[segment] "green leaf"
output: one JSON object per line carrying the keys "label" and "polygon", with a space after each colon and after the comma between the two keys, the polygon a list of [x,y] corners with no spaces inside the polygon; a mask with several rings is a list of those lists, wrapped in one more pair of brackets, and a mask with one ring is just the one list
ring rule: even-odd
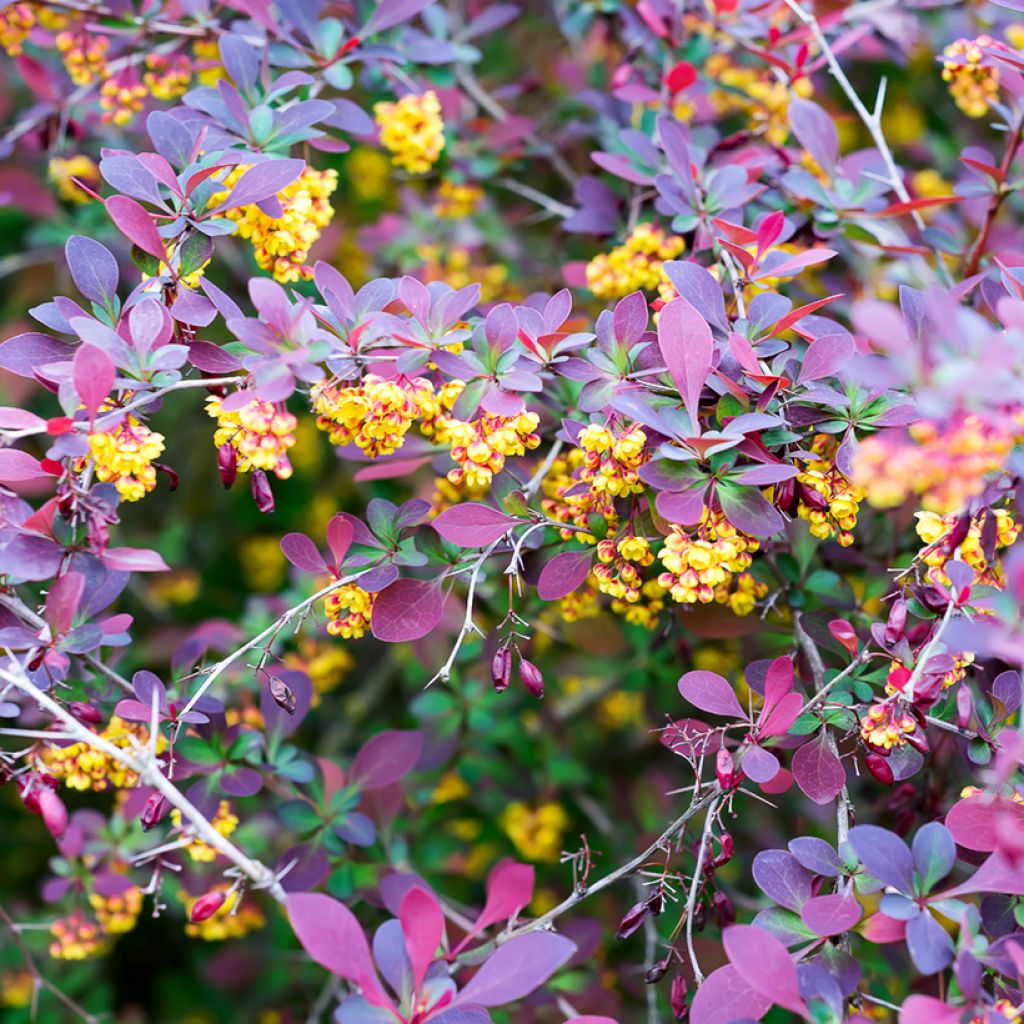
{"label": "green leaf", "polygon": [[304,800],[294,800],[283,804],[278,810],[278,817],[284,826],[296,833],[303,834],[322,828],[324,823],[320,815],[314,807]]}
{"label": "green leaf", "polygon": [[177,741],[175,748],[175,753],[182,758],[195,764],[206,765],[217,764],[223,762],[223,755],[200,738],[187,736]]}

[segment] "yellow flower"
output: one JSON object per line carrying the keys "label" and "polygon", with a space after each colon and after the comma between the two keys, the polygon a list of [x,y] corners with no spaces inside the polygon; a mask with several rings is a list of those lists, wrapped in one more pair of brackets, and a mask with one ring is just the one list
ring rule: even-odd
{"label": "yellow flower", "polygon": [[973,40],[962,38],[955,41],[944,49],[942,77],[949,85],[950,92],[958,108],[968,116],[974,118],[982,118],[998,98],[1000,75],[998,67],[985,65],[983,48],[998,45],[990,36],[982,35]]}
{"label": "yellow flower", "polygon": [[135,926],[142,907],[142,891],[136,886],[132,886],[123,892],[115,895],[105,896],[95,892],[89,894],[89,902],[96,914],[97,922],[108,935],[124,934],[132,930]]}
{"label": "yellow flower", "polygon": [[[191,826],[184,826],[181,811],[175,807],[171,812],[171,819],[175,827],[181,831],[189,840],[186,848],[191,859],[198,862],[213,862],[218,855],[216,849],[197,836]],[[239,823],[238,817],[232,813],[230,802],[226,800],[221,800],[216,814],[210,819],[210,823],[221,836],[227,838],[234,832]]]}
{"label": "yellow flower", "polygon": [[36,20],[33,4],[28,3],[12,3],[0,9],[0,44],[10,57],[22,55],[24,43],[35,24]]}
{"label": "yellow flower", "polygon": [[[241,938],[253,931],[263,927],[267,921],[263,913],[250,899],[239,904],[239,894],[237,890],[228,893],[222,906],[210,917],[199,923],[188,923],[185,927],[185,933],[191,937],[201,938],[205,941],[223,941],[228,939]],[[198,898],[185,897],[187,913],[191,913],[192,907]],[[228,886],[215,886],[215,890],[225,891]]]}
{"label": "yellow flower", "polygon": [[103,35],[91,35],[84,31],[77,32],[63,31],[58,33],[55,39],[56,49],[61,53],[67,72],[76,86],[87,86],[108,76],[106,54],[109,47],[109,39]]}
{"label": "yellow flower", "polygon": [[211,395],[206,402],[207,414],[217,419],[218,425],[214,435],[214,445],[218,448],[228,443],[237,453],[237,471],[244,472],[259,469],[273,472],[281,480],[290,478],[293,470],[286,453],[295,443],[296,418],[281,404],[255,398],[239,409],[225,411],[222,406],[222,399]]}
{"label": "yellow flower", "polygon": [[[30,1005],[35,988],[35,976],[29,970],[9,970],[0,974],[0,1006],[15,1008],[22,1008]],[[0,33],[0,43],[4,37]],[[0,12],[1,19],[4,12]]]}
{"label": "yellow flower", "polygon": [[325,613],[328,617],[327,630],[330,635],[356,639],[363,637],[370,625],[372,610],[376,594],[371,594],[354,583],[343,585],[326,596],[324,604]]}
{"label": "yellow flower", "polygon": [[471,791],[467,783],[454,771],[449,771],[442,776],[430,797],[430,802],[435,805],[460,800],[467,796]]}
{"label": "yellow flower", "polygon": [[49,948],[49,955],[55,959],[72,960],[82,960],[106,953],[110,947],[110,941],[104,934],[97,923],[88,920],[79,912],[75,912],[64,918],[56,920],[51,924],[50,931],[54,939]]}
{"label": "yellow flower", "polygon": [[[44,746],[39,753],[39,759],[46,772],[65,783],[69,789],[103,791],[110,786],[121,789],[133,789],[138,781],[138,775],[103,751],[93,748],[82,741],[67,746],[59,747],[52,745]],[[144,725],[126,722],[115,715],[99,735],[114,746],[129,752],[135,751],[136,744],[145,745],[149,740],[149,731]],[[167,738],[160,734],[157,741],[157,752],[162,752],[167,746]]]}
{"label": "yellow flower", "polygon": [[156,487],[156,471],[152,463],[164,452],[164,436],[153,431],[129,414],[119,426],[111,430],[91,433],[88,440],[97,478],[103,482],[113,482],[124,501],[133,502],[141,499]]}
{"label": "yellow flower", "polygon": [[586,270],[587,286],[596,297],[605,300],[619,298],[638,290],[654,291],[665,279],[662,269],[663,261],[677,258],[685,249],[685,240],[679,236],[666,236],[663,230],[645,222],[637,226],[625,242],[608,253],[597,254],[588,264]]}
{"label": "yellow flower", "polygon": [[440,102],[436,93],[431,90],[420,95],[409,93],[396,102],[380,102],[374,105],[375,118],[381,129],[381,142],[392,155],[393,163],[413,174],[424,174],[436,163],[445,144],[444,129]]}
{"label": "yellow flower", "polygon": [[563,836],[569,824],[568,814],[560,804],[553,802],[546,802],[534,809],[522,802],[514,802],[509,804],[501,814],[500,824],[521,856],[530,861],[556,862],[561,851]]}
{"label": "yellow flower", "polygon": [[192,52],[196,65],[193,69],[199,85],[216,87],[219,81],[227,77],[226,73],[220,63],[219,48],[216,38],[198,39],[192,44]]}
{"label": "yellow flower", "polygon": [[457,486],[464,485],[471,489],[483,489],[489,487],[495,475],[503,469],[506,458],[524,455],[526,451],[538,448],[541,438],[536,432],[539,422],[538,414],[523,411],[514,417],[485,413],[471,423],[453,419],[445,432],[451,447],[451,457],[459,466],[448,473],[448,481]]}
{"label": "yellow flower", "polygon": [[49,176],[56,186],[58,196],[63,200],[80,204],[89,202],[92,198],[73,178],[94,189],[99,185],[100,179],[99,169],[93,160],[83,154],[77,154],[70,157],[54,157],[50,159],[48,167]]}
{"label": "yellow flower", "polygon": [[433,209],[435,216],[451,219],[461,219],[469,217],[475,213],[484,197],[484,192],[479,186],[468,183],[459,183],[447,178],[440,183]]}

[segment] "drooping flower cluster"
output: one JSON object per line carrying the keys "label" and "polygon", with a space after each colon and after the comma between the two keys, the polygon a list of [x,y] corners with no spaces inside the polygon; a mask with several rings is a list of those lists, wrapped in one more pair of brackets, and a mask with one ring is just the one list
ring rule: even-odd
{"label": "drooping flower cluster", "polygon": [[89,893],[89,903],[96,915],[97,922],[104,932],[110,935],[124,934],[132,930],[135,926],[142,908],[143,895],[141,889],[134,885],[127,888],[122,892],[106,895],[95,892]]}
{"label": "drooping flower cluster", "polygon": [[[617,528],[618,518],[613,498],[604,492],[595,492],[589,487],[581,487],[578,474],[584,465],[588,454],[579,448],[572,448],[565,454],[554,460],[542,483],[542,509],[549,518],[560,523],[572,524],[582,531],[588,528],[587,517],[595,513],[603,518],[612,532]],[[596,539],[589,533],[566,529],[559,532],[566,541],[574,536],[587,543],[595,543]]]}
{"label": "drooping flower cluster", "polygon": [[20,56],[23,51],[23,44],[34,27],[36,19],[32,5],[28,3],[13,3],[0,8],[0,44],[9,56],[13,57]]}
{"label": "drooping flower cluster", "polygon": [[620,298],[636,290],[654,291],[664,279],[662,267],[664,261],[677,258],[686,247],[682,236],[668,235],[660,228],[648,223],[644,223],[637,226],[623,244],[614,248],[608,253],[597,254],[586,266],[587,286],[598,299]]}
{"label": "drooping flower cluster", "polygon": [[865,744],[884,756],[888,756],[894,747],[901,746],[908,742],[908,737],[917,733],[917,721],[905,708],[901,700],[891,698],[873,703],[861,720],[860,734]]}
{"label": "drooping flower cluster", "polygon": [[[659,557],[665,569],[658,577],[658,583],[679,603],[727,603],[737,615],[749,614],[756,600],[767,593],[767,586],[754,579],[747,571],[752,563],[752,553],[758,549],[758,542],[736,530],[722,515],[706,511],[694,537],[690,536],[683,527],[673,524]],[[738,586],[732,590],[734,578]]]}
{"label": "drooping flower cluster", "polygon": [[101,481],[114,483],[123,501],[139,501],[156,487],[156,470],[152,463],[164,452],[165,442],[164,436],[151,430],[134,417],[129,415],[113,430],[96,432],[89,434],[89,447],[97,478]]}
{"label": "drooping flower cluster", "polygon": [[861,444],[854,459],[854,478],[872,505],[883,508],[897,507],[912,495],[920,495],[923,509],[943,515],[958,512],[969,500],[983,492],[987,476],[1000,470],[1014,444],[1014,435],[1002,426],[987,423],[976,415],[963,415],[945,428],[931,421],[921,421],[909,428],[909,439],[893,432],[871,436]]}
{"label": "drooping flower cluster", "polygon": [[[337,170],[318,170],[307,166],[301,175],[276,195],[283,214],[276,218],[268,215],[255,204],[225,211],[225,216],[237,223],[236,234],[252,243],[256,263],[261,269],[272,272],[274,279],[286,283],[309,279],[313,273],[307,262],[310,250],[333,218],[334,210],[329,199],[338,186]],[[249,165],[238,165],[222,180],[228,191],[248,169]],[[218,202],[226,196],[226,191],[212,198]]]}
{"label": "drooping flower cluster", "polygon": [[[175,827],[183,832],[188,841],[186,848],[191,859],[198,862],[213,862],[218,855],[216,849],[201,838],[188,826],[184,826],[180,809],[174,808],[171,812],[171,819]],[[226,838],[234,832],[239,823],[238,817],[232,813],[230,802],[226,800],[221,800],[216,813],[209,818],[209,822],[218,833]]]}
{"label": "drooping flower cluster", "polygon": [[863,491],[855,485],[839,470],[834,461],[835,441],[827,435],[817,435],[810,449],[822,458],[811,461],[796,479],[799,486],[797,492],[798,501],[797,514],[809,524],[810,533],[820,539],[836,538],[843,547],[852,546],[854,539],[852,531],[856,526],[860,503],[864,496]]}
{"label": "drooping flower cluster", "polygon": [[317,426],[328,434],[333,445],[356,444],[368,457],[375,458],[390,455],[403,446],[407,432],[417,418],[432,419],[437,413],[437,401],[430,381],[419,377],[410,379],[402,377],[388,379],[368,373],[359,385],[340,388],[331,383],[319,385],[313,391],[313,409],[318,414]]}
{"label": "drooping flower cluster", "polygon": [[105,79],[100,91],[100,104],[105,122],[121,126],[129,124],[137,114],[143,110],[148,93],[147,87],[138,77],[134,69],[129,67]]}
{"label": "drooping flower cluster", "polygon": [[109,47],[109,38],[104,35],[90,34],[84,31],[61,31],[55,38],[56,49],[62,54],[65,67],[74,84],[78,86],[88,86],[109,76],[106,57]]}
{"label": "drooping flower cluster", "polygon": [[999,68],[986,60],[984,49],[999,44],[989,36],[983,34],[975,39],[959,38],[943,50],[942,78],[949,84],[950,93],[959,109],[970,117],[983,118],[998,97],[1000,78]]}
{"label": "drooping flower cluster", "polygon": [[[82,741],[65,746],[48,743],[40,748],[38,758],[46,772],[73,790],[102,792],[108,788],[131,789],[138,783],[138,775],[102,750],[95,749]],[[136,744],[145,745],[149,737],[149,730],[143,725],[125,721],[114,715],[99,736],[110,744],[129,753],[134,750]],[[160,735],[157,740],[157,749],[160,753],[167,745],[166,737]]]}
{"label": "drooping flower cluster", "polygon": [[578,474],[579,480],[588,483],[592,491],[612,497],[622,497],[643,492],[643,485],[639,479],[638,468],[650,459],[650,454],[645,448],[647,436],[643,429],[637,426],[615,433],[608,427],[590,423],[578,436],[577,444],[586,453]]}
{"label": "drooping flower cluster", "polygon": [[483,189],[473,183],[461,183],[446,177],[439,185],[432,211],[436,216],[448,219],[460,219],[468,217],[475,213],[484,197]]}
{"label": "drooping flower cluster", "polygon": [[451,458],[459,465],[447,474],[448,480],[455,485],[464,485],[472,489],[489,488],[495,474],[501,472],[508,457],[523,456],[527,450],[537,449],[541,442],[540,435],[536,433],[539,423],[538,414],[531,412],[522,412],[514,416],[483,413],[470,423],[454,419],[444,432],[451,446]]}
{"label": "drooping flower cluster", "polygon": [[413,174],[424,174],[437,162],[445,145],[444,128],[440,100],[434,91],[430,90],[422,94],[409,93],[395,102],[380,102],[374,105],[375,118],[380,128],[381,143],[392,155],[393,164]]}
{"label": "drooping flower cluster", "polygon": [[295,443],[296,417],[282,405],[257,398],[238,409],[224,410],[221,397],[211,396],[206,401],[207,413],[218,421],[213,444],[223,451],[227,445],[234,454],[236,470],[240,472],[255,470],[272,471],[280,480],[288,479],[294,471],[286,453]]}
{"label": "drooping flower cluster", "polygon": [[343,585],[326,596],[324,604],[325,612],[328,617],[327,630],[331,635],[351,639],[360,639],[369,628],[375,595],[353,583]]}
{"label": "drooping flower cluster", "polygon": [[105,953],[110,945],[110,940],[97,923],[88,919],[80,912],[75,911],[66,917],[55,920],[49,927],[53,940],[49,946],[49,955],[55,959],[66,960],[82,960]]}
{"label": "drooping flower cluster", "polygon": [[187,56],[179,54],[173,57],[156,53],[149,53],[144,62],[146,69],[143,75],[143,83],[154,98],[161,101],[171,101],[183,95],[188,90],[192,75],[191,62]]}
{"label": "drooping flower cluster", "polygon": [[642,581],[640,569],[652,565],[655,559],[646,538],[625,534],[618,542],[610,539],[600,541],[597,545],[597,555],[599,564],[592,570],[600,591],[616,599],[630,603],[640,601]]}
{"label": "drooping flower cluster", "polygon": [[960,524],[957,516],[942,517],[935,513],[922,511],[916,514],[916,532],[926,546],[919,555],[921,559],[943,583],[948,584],[949,580],[942,568],[959,550],[959,556],[976,574],[979,583],[1001,588],[1003,581],[1001,566],[995,553],[1012,545],[1020,534],[1020,526],[1014,522],[1012,515],[1004,509],[990,509],[971,519],[967,533],[952,550],[948,551],[943,539],[956,537]]}
{"label": "drooping flower cluster", "polygon": [[569,824],[569,817],[560,803],[546,802],[534,808],[521,801],[514,801],[507,806],[501,815],[500,824],[520,855],[529,861],[552,862],[557,860],[561,851],[563,835]]}

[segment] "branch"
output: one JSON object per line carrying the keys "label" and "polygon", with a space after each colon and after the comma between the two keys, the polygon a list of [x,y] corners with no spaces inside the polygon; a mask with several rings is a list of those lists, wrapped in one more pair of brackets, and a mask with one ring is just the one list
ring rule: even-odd
{"label": "branch", "polygon": [[16,670],[0,669],[0,678],[25,693],[62,723],[67,734],[105,754],[138,775],[140,781],[153,787],[187,818],[201,838],[230,861],[253,882],[255,888],[267,889],[279,902],[285,900],[285,893],[273,872],[260,862],[250,858],[212,826],[208,820],[164,774],[159,761],[148,748],[132,753],[116,746],[83,725],[50,696],[38,688],[29,677],[23,665],[8,651],[11,664]]}

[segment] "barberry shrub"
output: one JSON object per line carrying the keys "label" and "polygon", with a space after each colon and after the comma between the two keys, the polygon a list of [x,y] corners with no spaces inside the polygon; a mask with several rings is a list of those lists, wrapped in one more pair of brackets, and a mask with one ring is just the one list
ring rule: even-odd
{"label": "barberry shrub", "polygon": [[1024,471],[1024,246],[1019,149],[1024,122],[1024,4],[1019,0],[571,0],[531,6],[475,0],[230,0],[26,0],[0,5],[0,237],[4,324],[0,354],[0,995],[4,1021],[336,1021],[342,1024],[861,1022],[1009,1024],[1024,1017],[1024,566],[1017,507]]}

